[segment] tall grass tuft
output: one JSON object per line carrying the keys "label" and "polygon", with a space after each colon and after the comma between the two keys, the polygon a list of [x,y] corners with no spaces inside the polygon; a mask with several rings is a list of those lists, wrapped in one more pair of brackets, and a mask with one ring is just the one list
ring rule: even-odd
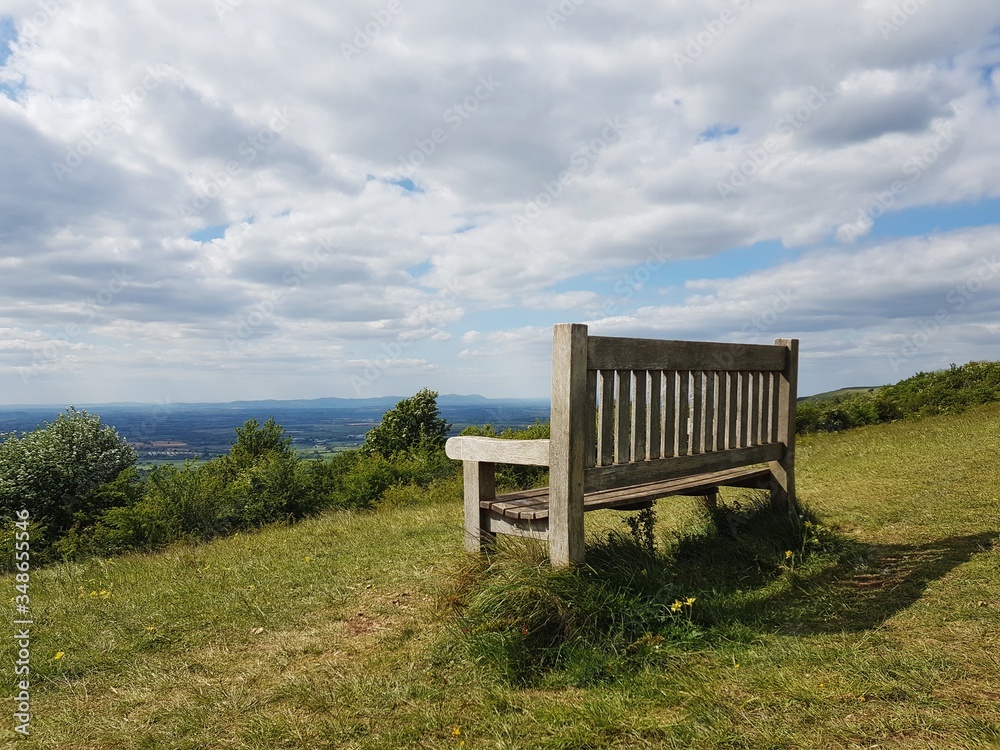
{"label": "tall grass tuft", "polygon": [[830,558],[842,553],[836,538],[809,518],[773,513],[765,496],[748,494],[708,514],[701,529],[655,540],[648,510],[626,521],[627,528],[609,529],[589,540],[586,565],[576,569],[551,568],[540,542],[500,537],[492,554],[471,558],[458,576],[448,602],[455,614],[450,653],[515,683],[547,683],[582,685],[614,679],[706,643],[746,613],[745,600],[765,589],[802,587],[808,577],[808,561],[819,553]]}

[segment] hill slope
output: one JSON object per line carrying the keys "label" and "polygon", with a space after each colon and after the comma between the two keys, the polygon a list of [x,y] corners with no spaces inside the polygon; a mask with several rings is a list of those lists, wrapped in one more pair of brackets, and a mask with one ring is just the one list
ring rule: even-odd
{"label": "hill slope", "polygon": [[[819,570],[794,571],[747,595],[760,606],[732,612],[723,634],[667,656],[663,666],[608,681],[516,688],[448,651],[446,600],[463,561],[460,486],[457,479],[443,500],[365,513],[333,513],[290,527],[274,527],[196,547],[178,546],[160,554],[54,567],[32,572],[32,738],[17,743],[20,748],[434,748],[719,747],[985,747],[1000,740],[1000,548],[1000,515],[995,458],[1000,452],[1000,404],[951,415],[801,439],[799,451],[799,493],[824,523],[839,526],[857,542],[848,558]],[[660,501],[661,533],[704,522],[693,501]],[[6,638],[1,659],[13,664],[13,639]],[[17,740],[7,719],[3,738]],[[712,597],[709,580],[699,597]]]}

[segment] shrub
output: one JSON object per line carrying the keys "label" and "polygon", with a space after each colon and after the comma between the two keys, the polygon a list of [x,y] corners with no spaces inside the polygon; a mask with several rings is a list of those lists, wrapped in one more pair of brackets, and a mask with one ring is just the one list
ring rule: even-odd
{"label": "shrub", "polygon": [[438,451],[443,449],[450,425],[440,416],[437,404],[437,392],[424,388],[412,397],[402,400],[383,415],[382,422],[367,434],[361,449],[362,453],[379,455],[385,458],[404,453]]}
{"label": "shrub", "polygon": [[16,510],[27,508],[35,522],[45,527],[52,541],[75,524],[92,519],[122,498],[113,491],[99,492],[101,485],[113,481],[124,471],[133,467],[138,459],[135,450],[124,441],[112,427],[101,424],[100,417],[71,407],[54,421],[21,436],[9,433],[0,447],[0,514],[9,518]]}
{"label": "shrub", "polygon": [[949,369],[929,373],[921,372],[911,377],[867,393],[820,401],[810,400],[798,402],[796,428],[799,433],[822,431],[834,431],[914,417],[960,412],[972,406],[1000,400],[1000,362],[971,362],[962,366],[951,365]]}

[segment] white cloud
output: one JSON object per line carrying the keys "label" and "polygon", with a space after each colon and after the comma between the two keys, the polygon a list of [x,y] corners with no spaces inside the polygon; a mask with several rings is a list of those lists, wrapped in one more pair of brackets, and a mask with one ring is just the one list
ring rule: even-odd
{"label": "white cloud", "polygon": [[[861,370],[827,370],[830,378],[862,373],[864,356],[884,357],[918,332],[927,301],[947,292],[996,235],[996,227],[896,242],[863,240],[886,212],[973,204],[1000,196],[994,158],[1000,147],[996,70],[1000,10],[973,0],[918,4],[822,0],[808,7],[773,1],[584,4],[553,25],[545,4],[400,3],[398,14],[369,3],[230,3],[222,14],[205,0],[181,0],[171,5],[10,1],[5,6],[20,32],[0,76],[0,171],[0,401],[30,401],[275,396],[352,395],[361,363],[385,360],[367,393],[415,390],[406,361],[433,364],[437,389],[505,395],[545,393],[549,327],[555,319],[594,317],[605,297],[579,281],[646,264],[651,246],[663,247],[659,262],[710,261],[722,250],[777,240],[808,253],[756,275],[733,271],[710,281],[655,277],[643,288],[686,286],[687,302],[663,306],[637,297],[599,327],[735,337],[784,285],[801,295],[784,320],[810,342],[803,349]],[[990,296],[984,291],[907,363],[968,358],[988,343]],[[60,353],[44,372],[32,371],[31,347],[58,340]],[[192,240],[208,227],[222,227],[210,242]],[[343,43],[361,51],[345,58]]]}

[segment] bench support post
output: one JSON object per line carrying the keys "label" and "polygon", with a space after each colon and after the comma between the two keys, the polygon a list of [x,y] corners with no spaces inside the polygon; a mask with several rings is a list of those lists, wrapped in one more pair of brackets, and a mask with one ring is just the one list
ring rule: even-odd
{"label": "bench support post", "polygon": [[554,331],[551,410],[550,471],[549,553],[552,565],[562,567],[583,563],[585,555],[584,534],[584,480],[586,436],[588,430],[593,431],[595,426],[587,423],[587,416],[594,408],[587,409],[587,357],[588,353],[587,326],[579,324],[557,324]]}
{"label": "bench support post", "polygon": [[775,345],[787,347],[788,351],[785,368],[780,375],[778,398],[778,441],[785,445],[783,456],[778,460],[769,463],[772,476],[771,501],[773,509],[789,512],[796,512],[798,508],[795,492],[794,461],[795,447],[798,361],[798,339],[775,339]]}
{"label": "bench support post", "polygon": [[479,552],[483,541],[488,541],[493,535],[483,525],[483,514],[480,503],[495,499],[495,464],[491,462],[484,462],[465,460],[463,466],[465,533],[465,549],[470,552]]}

